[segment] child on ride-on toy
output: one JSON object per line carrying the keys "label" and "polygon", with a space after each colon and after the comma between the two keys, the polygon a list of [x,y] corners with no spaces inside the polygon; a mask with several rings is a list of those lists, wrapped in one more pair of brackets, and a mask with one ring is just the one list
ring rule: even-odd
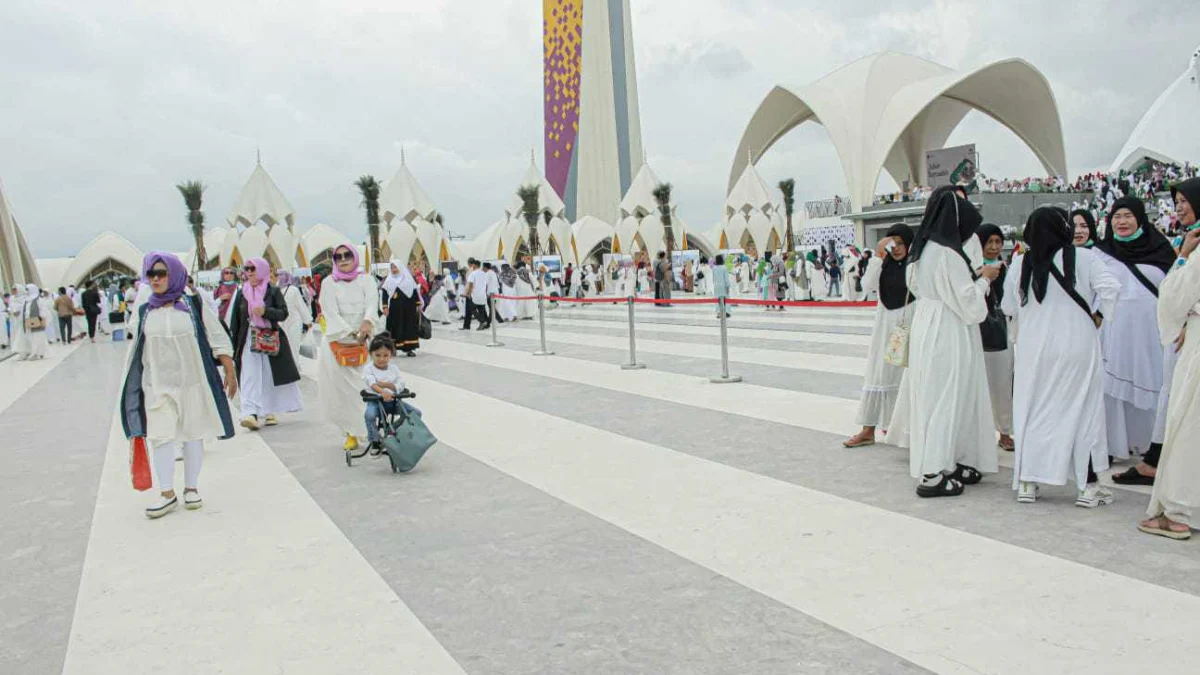
{"label": "child on ride-on toy", "polygon": [[398,395],[406,389],[400,369],[392,362],[395,352],[394,340],[385,332],[374,337],[369,346],[370,362],[363,367],[362,376],[367,389],[380,396],[381,400],[367,401],[364,417],[368,433],[369,447],[377,455],[381,447],[381,439],[379,435],[379,421],[386,413],[396,414],[401,404]]}

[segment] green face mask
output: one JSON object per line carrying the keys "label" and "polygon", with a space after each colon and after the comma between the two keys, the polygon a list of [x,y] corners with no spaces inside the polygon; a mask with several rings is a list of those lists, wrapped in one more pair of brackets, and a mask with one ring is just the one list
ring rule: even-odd
{"label": "green face mask", "polygon": [[1124,242],[1129,242],[1134,240],[1142,236],[1143,232],[1142,228],[1140,226],[1133,234],[1126,237],[1118,234],[1114,233],[1114,237],[1117,241]]}

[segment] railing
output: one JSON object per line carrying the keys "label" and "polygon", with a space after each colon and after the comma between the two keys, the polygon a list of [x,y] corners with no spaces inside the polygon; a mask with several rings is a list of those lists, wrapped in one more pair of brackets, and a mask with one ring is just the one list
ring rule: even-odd
{"label": "railing", "polygon": [[811,219],[831,217],[847,215],[853,212],[852,206],[849,198],[843,199],[839,197],[829,199],[808,201],[804,204],[807,217]]}

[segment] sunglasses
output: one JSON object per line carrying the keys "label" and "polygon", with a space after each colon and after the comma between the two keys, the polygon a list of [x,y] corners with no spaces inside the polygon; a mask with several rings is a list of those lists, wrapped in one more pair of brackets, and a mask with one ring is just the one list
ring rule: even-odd
{"label": "sunglasses", "polygon": [[254,272],[256,269],[256,267],[252,265],[247,265],[243,267],[243,270],[247,272]]}
{"label": "sunglasses", "polygon": [[162,269],[151,269],[146,272],[146,277],[150,279],[159,279],[168,277],[169,273],[168,270]]}
{"label": "sunglasses", "polygon": [[339,253],[335,253],[333,256],[333,260],[338,262],[346,260],[353,260],[354,258],[353,254],[348,252],[343,252]]}

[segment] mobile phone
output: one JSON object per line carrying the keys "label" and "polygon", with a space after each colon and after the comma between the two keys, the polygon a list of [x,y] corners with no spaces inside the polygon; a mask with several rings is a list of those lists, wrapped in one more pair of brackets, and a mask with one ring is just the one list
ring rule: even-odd
{"label": "mobile phone", "polygon": [[894,239],[887,242],[884,247],[886,252],[891,253],[895,247],[896,243]]}

